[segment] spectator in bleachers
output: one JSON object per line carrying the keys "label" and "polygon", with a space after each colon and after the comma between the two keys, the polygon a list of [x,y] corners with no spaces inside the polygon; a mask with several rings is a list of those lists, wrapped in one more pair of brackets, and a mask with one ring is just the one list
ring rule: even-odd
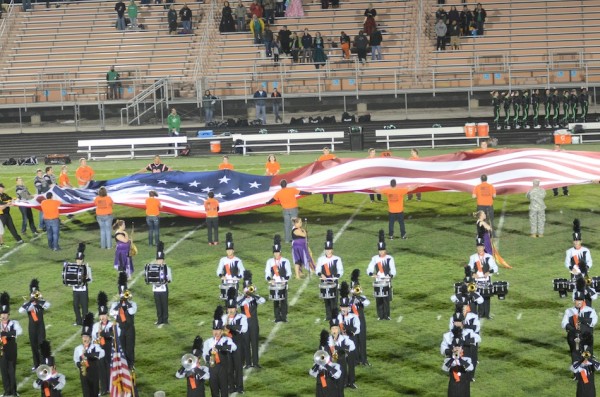
{"label": "spectator in bleachers", "polygon": [[255,100],[256,119],[260,119],[263,125],[266,125],[266,102],[265,98],[267,98],[267,94],[262,85],[254,94],[253,96]]}
{"label": "spectator in bleachers", "polygon": [[336,8],[335,9],[339,8],[339,0],[331,0],[330,3],[332,8]]}
{"label": "spectator in bleachers", "polygon": [[369,3],[368,7],[365,11],[364,13],[365,19],[363,25],[363,29],[365,33],[365,34],[370,36],[375,28],[376,24],[375,18],[377,14],[376,10],[373,7],[372,3]]}
{"label": "spectator in bleachers", "polygon": [[439,51],[444,51],[445,49],[447,27],[443,19],[438,19],[435,26],[435,31],[437,40],[436,41],[436,50]]}
{"label": "spectator in bleachers", "polygon": [[291,36],[290,47],[290,53],[292,57],[292,62],[294,63],[298,63],[300,51],[302,50],[302,44],[301,40],[294,31]]}
{"label": "spectator in bleachers", "polygon": [[167,118],[168,129],[168,133],[169,137],[178,136],[180,132],[181,123],[181,119],[177,112],[175,108],[171,108],[171,112]]}
{"label": "spectator in bleachers", "polygon": [[278,66],[279,60],[279,55],[281,51],[281,46],[279,42],[279,38],[276,34],[272,43],[271,49],[273,57],[274,65],[274,66]]}
{"label": "spectator in bleachers", "polygon": [[183,6],[180,10],[179,13],[180,19],[182,23],[182,29],[184,34],[191,34],[193,33],[192,26],[192,12],[190,8],[188,7],[186,3],[185,2]]}
{"label": "spectator in bleachers", "polygon": [[460,50],[460,29],[458,25],[458,21],[457,20],[453,20],[450,26],[448,32],[449,37],[450,35],[450,45],[453,50]]}
{"label": "spectator in bleachers", "polygon": [[464,4],[463,7],[462,11],[460,13],[460,25],[462,33],[463,36],[467,36],[470,34],[469,29],[470,24],[473,20],[473,15],[466,4]]}
{"label": "spectator in bleachers", "polygon": [[324,50],[324,44],[325,44],[320,32],[317,32],[313,42],[313,61],[316,69],[319,69],[320,66],[324,66],[327,61],[327,56]]}
{"label": "spectator in bleachers", "polygon": [[222,10],[220,23],[219,28],[220,33],[228,32],[235,32],[235,22],[233,18],[233,14],[232,10],[228,1],[225,1]]}
{"label": "spectator in bleachers", "polygon": [[263,38],[264,27],[265,27],[263,20],[257,17],[254,13],[250,22],[250,30],[253,36],[254,40],[254,44],[262,44]]}
{"label": "spectator in bleachers", "polygon": [[370,36],[370,41],[372,60],[382,60],[381,44],[382,42],[382,34],[380,30],[379,31],[375,24],[373,31]]}
{"label": "spectator in bleachers", "polygon": [[246,30],[246,26],[247,10],[242,1],[243,0],[240,0],[237,7],[236,8],[235,12],[237,24],[237,32],[241,32]]}
{"label": "spectator in bleachers", "polygon": [[348,35],[343,31],[342,31],[340,35],[340,46],[343,53],[343,58],[347,60],[351,59],[350,58],[350,39]]}
{"label": "spectator in bleachers", "polygon": [[359,30],[358,34],[354,39],[354,46],[356,50],[359,62],[366,63],[367,49],[369,42],[368,38],[365,35],[363,30]]}
{"label": "spectator in bleachers", "polygon": [[258,18],[262,18],[263,14],[263,9],[261,5],[259,4],[257,0],[253,0],[251,4],[249,9],[252,16],[252,17],[255,16]]}
{"label": "spectator in bleachers", "polygon": [[275,16],[279,18],[284,16],[284,0],[276,0],[275,4],[276,4],[275,12]]}
{"label": "spectator in bleachers", "polygon": [[447,13],[441,5],[440,6],[436,12],[435,17],[436,15],[436,21],[441,20],[442,20],[444,24],[447,24],[448,15]]}
{"label": "spectator in bleachers", "polygon": [[321,8],[324,9],[328,9],[330,4],[329,0],[321,0]]}
{"label": "spectator in bleachers", "polygon": [[271,57],[274,38],[274,34],[272,30],[271,29],[269,24],[266,24],[263,36],[263,39],[265,47],[265,56],[267,57]]}
{"label": "spectator in bleachers", "polygon": [[479,35],[483,36],[484,34],[484,25],[486,18],[487,14],[480,3],[478,3],[475,10],[473,14],[475,25],[476,23],[477,31],[477,35]]}
{"label": "spectator in bleachers", "polygon": [[448,14],[448,18],[447,23],[449,29],[450,27],[455,20],[460,28],[459,21],[460,23],[460,15],[456,7],[457,6],[451,6],[451,8]]}
{"label": "spectator in bleachers", "polygon": [[169,34],[172,34],[173,32],[177,33],[177,21],[178,15],[173,4],[171,4],[169,8],[168,14]]}
{"label": "spectator in bleachers", "polygon": [[290,0],[286,9],[285,14],[286,17],[304,17],[304,12],[302,2],[302,0]]}
{"label": "spectator in bleachers", "polygon": [[278,34],[281,52],[286,53],[284,54],[289,54],[290,50],[290,39],[292,32],[288,29],[286,25],[284,25]]}
{"label": "spectator in bleachers", "polygon": [[134,0],[130,0],[129,5],[128,3],[127,10],[128,16],[130,20],[130,25],[133,29],[137,27],[138,8]]}
{"label": "spectator in bleachers", "polygon": [[121,30],[125,30],[126,28],[125,18],[124,16],[126,9],[126,7],[122,0],[119,0],[116,4],[114,9],[117,13],[116,29]]}
{"label": "spectator in bleachers", "polygon": [[275,22],[275,0],[263,0],[264,13],[264,17],[267,23],[270,24],[274,24]]}
{"label": "spectator in bleachers", "polygon": [[118,72],[116,71],[114,66],[111,66],[110,70],[106,73],[106,79],[108,87],[108,99],[120,99],[120,94],[118,84],[119,86],[119,81],[120,77]]}
{"label": "spectator in bleachers", "polygon": [[302,62],[309,63],[313,62],[313,39],[308,31],[309,30],[305,28],[304,32],[301,38],[302,50]]}
{"label": "spectator in bleachers", "polygon": [[213,117],[215,105],[218,98],[211,94],[210,90],[206,90],[202,100],[205,116],[205,124],[207,125],[213,121]]}
{"label": "spectator in bleachers", "polygon": [[[22,8],[24,12],[32,8],[31,4],[31,0],[23,0],[22,4]],[[0,19],[2,16],[3,7],[0,7]]]}
{"label": "spectator in bleachers", "polygon": [[271,95],[272,106],[273,114],[275,118],[275,122],[283,122],[283,120],[281,116],[280,117],[280,112],[282,101],[281,97],[282,97],[280,92],[278,92],[277,88],[273,88],[273,91]]}

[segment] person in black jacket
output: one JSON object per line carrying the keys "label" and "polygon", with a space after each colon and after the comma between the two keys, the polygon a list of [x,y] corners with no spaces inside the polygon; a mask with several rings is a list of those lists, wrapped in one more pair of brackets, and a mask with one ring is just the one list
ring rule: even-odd
{"label": "person in black jacket", "polygon": [[559,92],[556,88],[551,96],[552,102],[553,114],[552,119],[553,117],[552,127],[557,128],[558,128],[559,124],[560,110],[560,97]]}
{"label": "person in black jacket", "polygon": [[180,9],[179,13],[180,19],[182,23],[183,28],[183,32],[186,34],[191,34],[193,33],[192,26],[192,13],[191,9],[186,5],[188,4],[184,4],[184,6]]}
{"label": "person in black jacket", "polygon": [[376,24],[370,37],[370,41],[372,60],[382,60],[381,44],[382,42],[382,35],[381,31],[377,28]]}
{"label": "person in black jacket", "polygon": [[581,114],[580,121],[585,123],[586,121],[586,117],[588,112],[589,104],[589,95],[587,89],[584,87],[582,87],[581,92],[579,96],[579,102],[581,110]]}
{"label": "person in black jacket", "polygon": [[10,214],[10,209],[13,205],[13,199],[9,195],[4,192],[4,185],[0,183],[0,210],[2,210],[2,213],[0,213],[0,222],[2,222],[3,226],[8,229],[11,234],[18,244],[25,243],[21,237],[17,232],[12,218]]}
{"label": "person in black jacket", "polygon": [[512,98],[513,116],[513,125],[515,129],[519,129],[520,128],[519,119],[519,115],[521,110],[522,104],[522,99],[519,91],[516,91],[511,94]]}
{"label": "person in black jacket", "polygon": [[551,124],[550,122],[551,118],[552,98],[551,100],[552,94],[551,90],[547,89],[545,92],[545,95],[542,100],[544,105],[544,109],[545,113],[544,120],[545,121],[544,128],[551,128]]}
{"label": "person in black jacket", "polygon": [[364,34],[363,30],[359,30],[359,32],[357,36],[355,36],[354,41],[354,46],[356,49],[359,62],[366,63],[367,50],[368,44],[368,40],[366,36]]}
{"label": "person in black jacket", "polygon": [[178,15],[173,4],[171,4],[169,8],[168,15],[167,15],[169,30],[169,34],[172,34],[174,31],[176,34],[177,28],[177,21]]}
{"label": "person in black jacket", "polygon": [[477,35],[479,35],[483,36],[484,34],[484,25],[486,18],[487,14],[480,3],[478,3],[475,10],[473,14],[475,25],[476,23],[477,31]]}
{"label": "person in black jacket", "polygon": [[116,13],[117,11],[117,15],[116,28],[119,30],[125,30],[126,28],[125,18],[124,16],[126,9],[126,7],[122,0],[120,0],[116,3],[115,8]]}
{"label": "person in black jacket", "polygon": [[502,93],[502,100],[504,112],[505,116],[503,124],[505,129],[510,129],[510,115],[511,99],[511,95],[510,95],[506,93]]}
{"label": "person in black jacket", "polygon": [[462,33],[463,36],[467,36],[470,34],[469,29],[470,24],[473,20],[473,15],[466,4],[465,4],[462,9],[460,13],[460,25]]}
{"label": "person in black jacket", "polygon": [[492,98],[492,103],[494,114],[494,120],[493,120],[496,131],[497,130],[501,129],[499,124],[500,116],[500,109],[502,102],[498,92],[497,91],[493,91],[491,92]]}

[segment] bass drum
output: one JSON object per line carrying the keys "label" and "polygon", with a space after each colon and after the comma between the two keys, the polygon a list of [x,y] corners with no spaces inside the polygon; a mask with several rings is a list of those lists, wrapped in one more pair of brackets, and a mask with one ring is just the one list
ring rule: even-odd
{"label": "bass drum", "polygon": [[161,264],[146,264],[144,272],[145,272],[145,280],[146,284],[164,284],[168,282],[167,273],[167,265]]}
{"label": "bass drum", "polygon": [[64,262],[63,267],[62,276],[63,280],[63,284],[67,286],[80,286],[84,285],[87,279],[87,267],[84,265],[78,265],[75,263]]}

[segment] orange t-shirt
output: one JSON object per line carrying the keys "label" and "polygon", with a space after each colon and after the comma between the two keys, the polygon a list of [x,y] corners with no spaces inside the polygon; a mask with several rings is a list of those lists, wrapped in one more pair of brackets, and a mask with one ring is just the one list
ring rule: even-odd
{"label": "orange t-shirt", "polygon": [[148,197],[145,202],[146,206],[146,215],[149,216],[159,216],[160,214],[160,207],[161,205],[160,200],[155,197]]}
{"label": "orange t-shirt", "polygon": [[283,188],[275,194],[274,199],[279,201],[283,209],[290,209],[298,207],[296,195],[300,193],[299,189],[286,187],[287,188]]}
{"label": "orange t-shirt", "polygon": [[218,169],[221,170],[226,169],[233,170],[234,168],[233,164],[229,163],[220,163]]}
{"label": "orange t-shirt", "polygon": [[493,197],[496,193],[495,187],[487,182],[483,182],[475,187],[473,190],[473,194],[476,195],[477,205],[484,206],[492,206],[494,197]]}
{"label": "orange t-shirt", "polygon": [[70,186],[70,180],[67,174],[65,174],[61,173],[59,176],[59,186],[62,187]]}
{"label": "orange t-shirt", "polygon": [[219,203],[216,199],[212,198],[208,198],[205,202],[204,205],[207,217],[218,217],[218,209]]}
{"label": "orange t-shirt", "polygon": [[486,153],[491,152],[496,150],[497,149],[489,148],[485,149],[481,148],[477,148],[471,151],[474,153]]}
{"label": "orange t-shirt", "polygon": [[331,154],[324,155],[326,154],[321,155],[318,159],[318,161],[324,161],[331,160],[336,158],[336,156],[330,153]]}
{"label": "orange t-shirt", "polygon": [[388,201],[388,208],[390,213],[399,213],[403,212],[404,204],[404,197],[408,192],[408,188],[390,187],[385,189],[381,190],[381,194],[387,195]]}
{"label": "orange t-shirt", "polygon": [[59,209],[61,202],[57,200],[53,199],[46,199],[41,202],[41,207],[43,214],[43,219],[47,220],[59,219]]}
{"label": "orange t-shirt", "polygon": [[94,171],[91,167],[86,165],[87,166],[82,166],[78,167],[75,173],[77,180],[79,185],[84,185],[91,181],[94,175]]}
{"label": "orange t-shirt", "polygon": [[274,163],[268,162],[266,164],[267,175],[276,175],[277,173],[280,169],[280,165],[276,160]]}
{"label": "orange t-shirt", "polygon": [[108,196],[100,197],[102,196],[98,196],[94,199],[94,203],[96,207],[96,215],[111,215],[113,212],[113,200]]}

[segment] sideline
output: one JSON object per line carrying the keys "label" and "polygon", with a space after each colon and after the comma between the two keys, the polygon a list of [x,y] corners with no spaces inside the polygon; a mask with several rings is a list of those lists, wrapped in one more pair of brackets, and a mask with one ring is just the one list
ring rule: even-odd
{"label": "sideline", "polygon": [[[339,239],[355,218],[368,200],[366,196],[365,199],[359,205],[355,211],[335,235],[333,241],[335,243]],[[281,327],[281,321],[273,327],[266,339],[260,347],[258,352],[259,358],[264,354],[275,337]],[[293,297],[288,306],[292,307],[296,305],[302,294],[309,284],[310,277],[306,277],[304,281]],[[254,370],[253,366],[245,371],[243,379],[244,383]]]}
{"label": "sideline", "polygon": [[[200,229],[202,225],[200,224],[186,234],[165,250],[165,254],[169,254],[171,252],[180,244]],[[71,342],[78,336],[80,336],[80,330],[79,330],[65,340],[57,349],[53,349],[53,353],[56,355],[59,352],[70,346]],[[136,283],[144,274],[144,270],[141,270],[133,279],[128,282],[128,287],[130,287]],[[21,389],[27,382],[31,382],[33,375],[29,375],[17,384],[17,390]],[[112,298],[115,299],[116,295]]]}

